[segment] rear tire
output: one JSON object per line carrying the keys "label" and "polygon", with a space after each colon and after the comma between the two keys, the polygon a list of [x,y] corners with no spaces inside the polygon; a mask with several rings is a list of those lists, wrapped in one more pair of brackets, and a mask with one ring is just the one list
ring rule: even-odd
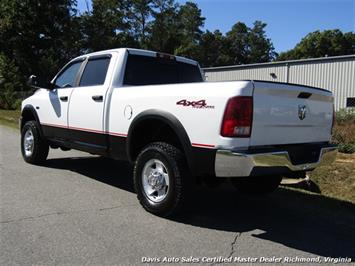
{"label": "rear tire", "polygon": [[237,190],[243,193],[255,195],[264,195],[269,194],[273,192],[277,189],[281,182],[282,178],[282,176],[275,175],[272,175],[268,176],[247,177],[239,178],[235,178],[231,179],[231,184],[232,182],[233,186],[237,188]]}
{"label": "rear tire", "polygon": [[189,193],[188,192],[191,188],[190,182],[191,180],[185,158],[182,152],[175,147],[169,144],[161,142],[156,142],[145,147],[138,156],[134,168],[134,185],[138,200],[145,210],[154,214],[165,217],[174,215],[181,209]]}
{"label": "rear tire", "polygon": [[34,164],[39,164],[43,163],[46,159],[48,155],[49,150],[49,146],[46,140],[40,135],[39,126],[36,121],[27,121],[23,127],[21,133],[21,149],[22,155],[24,159],[27,163]]}

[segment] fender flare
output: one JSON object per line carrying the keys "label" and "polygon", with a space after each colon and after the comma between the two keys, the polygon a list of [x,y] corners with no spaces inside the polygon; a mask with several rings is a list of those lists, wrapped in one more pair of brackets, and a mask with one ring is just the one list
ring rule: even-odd
{"label": "fender flare", "polygon": [[185,129],[179,120],[172,114],[165,111],[154,109],[150,109],[145,111],[144,111],[135,117],[131,123],[128,133],[127,138],[126,146],[127,156],[130,162],[133,162],[133,156],[131,152],[132,141],[132,135],[135,130],[136,126],[140,124],[143,121],[149,119],[156,119],[161,121],[169,126],[176,133],[183,148],[183,151],[186,157],[187,161],[190,167],[191,162],[192,148],[190,140],[187,133]]}
{"label": "fender flare", "polygon": [[35,109],[32,105],[28,104],[26,105],[25,105],[21,112],[21,116],[20,129],[21,131],[24,125],[23,114],[25,112],[31,112],[37,123],[38,123],[40,135],[43,136],[43,133],[39,117]]}

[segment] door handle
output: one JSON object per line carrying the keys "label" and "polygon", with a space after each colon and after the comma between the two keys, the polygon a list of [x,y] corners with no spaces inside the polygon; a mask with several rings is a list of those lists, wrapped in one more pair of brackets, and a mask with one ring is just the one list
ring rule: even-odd
{"label": "door handle", "polygon": [[93,97],[92,95],[92,99],[95,101],[96,101],[100,102],[103,101],[103,96],[101,95],[94,95]]}
{"label": "door handle", "polygon": [[68,96],[61,96],[60,99],[61,101],[66,102],[68,101]]}

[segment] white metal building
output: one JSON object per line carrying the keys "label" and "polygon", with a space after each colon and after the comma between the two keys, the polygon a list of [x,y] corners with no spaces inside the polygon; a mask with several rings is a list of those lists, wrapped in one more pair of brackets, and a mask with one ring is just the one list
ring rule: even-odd
{"label": "white metal building", "polygon": [[276,62],[255,64],[205,68],[204,70],[207,82],[208,81],[246,80],[244,79],[259,80],[263,80],[279,82],[283,82],[306,85],[322,88],[332,91],[335,97],[335,110],[350,107],[355,107],[355,55],[348,55],[346,56],[326,57],[322,58],[298,60]]}

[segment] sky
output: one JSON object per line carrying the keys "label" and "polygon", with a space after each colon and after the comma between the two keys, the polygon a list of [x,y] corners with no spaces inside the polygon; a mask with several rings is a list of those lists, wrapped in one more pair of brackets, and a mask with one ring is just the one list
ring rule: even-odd
{"label": "sky", "polygon": [[[267,23],[266,34],[273,42],[276,52],[282,52],[291,49],[307,34],[316,30],[339,29],[344,32],[355,31],[355,0],[189,0],[195,2],[202,11],[202,16],[206,18],[205,23],[204,30],[208,30],[213,31],[218,29],[224,33],[228,32],[237,21],[245,22],[250,28],[255,20],[260,20]],[[85,0],[77,0],[79,10],[84,11],[86,10]],[[177,0],[182,5],[186,0]]]}

